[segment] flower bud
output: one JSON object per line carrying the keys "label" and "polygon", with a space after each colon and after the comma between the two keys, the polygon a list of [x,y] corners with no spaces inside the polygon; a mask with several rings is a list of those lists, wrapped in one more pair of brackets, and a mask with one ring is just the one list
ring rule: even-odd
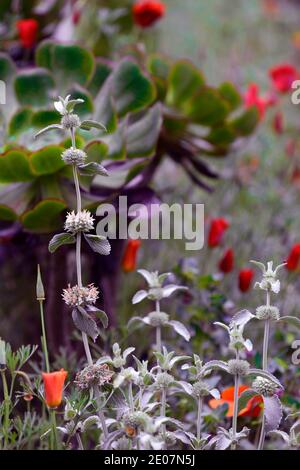
{"label": "flower bud", "polygon": [[85,161],[87,157],[87,154],[82,150],[71,147],[70,148],[65,150],[62,154],[62,160],[67,164],[72,165],[76,165],[76,166],[84,164]]}
{"label": "flower bud", "polygon": [[154,311],[150,313],[149,314],[148,316],[151,326],[156,327],[164,325],[168,320],[169,319],[169,315],[164,312],[158,312]]}
{"label": "flower bud", "polygon": [[65,223],[65,230],[70,233],[87,232],[93,229],[94,227],[93,228],[94,219],[89,211],[85,210],[78,212],[75,215],[75,212],[73,211],[67,214],[66,220]]}
{"label": "flower bud", "polygon": [[257,377],[254,381],[252,385],[252,388],[259,394],[265,397],[274,395],[278,389],[278,386],[274,383],[269,380],[262,377]]}
{"label": "flower bud", "polygon": [[233,375],[245,376],[248,375],[250,367],[249,363],[247,361],[243,360],[235,359],[231,359],[233,360],[228,361],[228,372]]}
{"label": "flower bud", "polygon": [[280,316],[279,310],[277,307],[273,306],[270,306],[265,305],[258,307],[256,310],[256,317],[260,320],[275,320],[273,321],[279,320]]}
{"label": "flower bud", "polygon": [[81,123],[79,118],[77,114],[65,114],[62,118],[61,120],[61,124],[64,129],[67,130],[68,130],[80,127]]}

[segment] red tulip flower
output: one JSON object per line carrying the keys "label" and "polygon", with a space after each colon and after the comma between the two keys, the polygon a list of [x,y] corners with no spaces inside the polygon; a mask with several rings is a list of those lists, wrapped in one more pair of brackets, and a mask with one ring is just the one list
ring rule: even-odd
{"label": "red tulip flower", "polygon": [[273,99],[267,98],[260,96],[259,92],[259,88],[257,84],[253,83],[250,83],[247,90],[244,96],[244,103],[247,108],[250,107],[255,106],[257,109],[259,116],[260,120],[261,119],[263,118],[265,114],[266,108],[272,104],[274,104]]}
{"label": "red tulip flower", "polygon": [[33,47],[36,44],[39,24],[38,23],[35,19],[22,19],[17,22],[17,27],[19,34],[20,40],[23,47],[29,49]]}
{"label": "red tulip flower", "polygon": [[282,134],[284,129],[283,119],[283,115],[281,111],[278,111],[274,116],[272,125],[275,132],[275,133],[280,134]]}
{"label": "red tulip flower", "polygon": [[211,221],[211,223],[208,238],[208,246],[212,248],[218,246],[220,243],[224,233],[227,229],[229,226],[229,222],[224,218],[216,218]]}
{"label": "red tulip flower", "polygon": [[227,250],[226,250],[224,254],[219,263],[219,269],[224,273],[228,273],[232,271],[234,266],[234,253],[232,249],[230,248]]}
{"label": "red tulip flower", "polygon": [[159,19],[164,16],[166,9],[165,4],[157,0],[141,0],[134,4],[132,8],[134,22],[140,27],[145,28],[152,26]]}
{"label": "red tulip flower", "polygon": [[289,271],[297,271],[300,266],[300,243],[296,243],[292,248],[290,252],[287,260],[287,264],[286,266]]}
{"label": "red tulip flower", "polygon": [[62,370],[49,373],[42,373],[43,383],[44,381],[45,399],[46,403],[49,408],[55,408],[59,406],[62,401],[63,391],[65,380],[67,376],[67,372],[63,369]]}
{"label": "red tulip flower", "polygon": [[122,267],[125,272],[131,272],[135,270],[136,268],[136,263],[138,251],[141,245],[141,241],[139,240],[128,240],[123,257],[122,262]]}
{"label": "red tulip flower", "polygon": [[299,78],[299,74],[296,68],[289,64],[281,64],[274,67],[269,70],[269,75],[272,80],[274,88],[280,93],[285,93],[291,90],[291,86],[294,81]]}
{"label": "red tulip flower", "polygon": [[[209,406],[214,409],[224,404],[228,404],[228,409],[226,417],[233,417],[234,405],[234,387],[228,387],[221,392],[221,399],[211,399],[209,402]],[[238,416],[258,417],[261,411],[261,405],[263,401],[262,396],[258,395],[250,399],[247,403],[245,407],[239,412]],[[244,391],[250,388],[245,385],[240,385],[238,391],[238,397]]]}
{"label": "red tulip flower", "polygon": [[244,268],[246,269],[242,269],[239,273],[239,279],[238,277],[239,284],[239,288],[241,292],[245,292],[249,290],[251,286],[254,275],[254,271],[253,270],[249,268],[250,269]]}

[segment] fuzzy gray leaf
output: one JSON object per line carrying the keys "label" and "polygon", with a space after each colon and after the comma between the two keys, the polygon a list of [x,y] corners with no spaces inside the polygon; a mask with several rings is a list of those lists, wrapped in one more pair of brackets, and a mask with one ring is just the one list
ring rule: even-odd
{"label": "fuzzy gray leaf", "polygon": [[172,295],[175,291],[180,290],[188,290],[188,288],[184,286],[180,286],[171,284],[167,286],[162,288],[162,292],[163,298],[166,298]]}
{"label": "fuzzy gray leaf", "polygon": [[180,322],[175,320],[169,320],[167,324],[171,326],[172,326],[173,329],[187,341],[189,341],[191,336],[189,332],[185,326]]}
{"label": "fuzzy gray leaf", "polygon": [[81,122],[80,128],[84,130],[89,130],[92,128],[103,130],[107,131],[106,127],[101,123],[97,121],[93,120],[85,120]]}
{"label": "fuzzy gray leaf", "polygon": [[267,432],[276,430],[279,426],[282,418],[282,406],[280,401],[277,395],[272,395],[274,396],[263,397],[264,403],[265,430]]}
{"label": "fuzzy gray leaf", "polygon": [[48,249],[50,253],[54,253],[60,246],[67,244],[72,244],[76,242],[75,238],[72,234],[68,233],[59,233],[61,234],[56,234],[50,241],[48,247]]}
{"label": "fuzzy gray leaf", "polygon": [[226,362],[217,360],[213,360],[208,362],[203,366],[202,373],[205,374],[206,372],[210,372],[214,370],[221,370],[227,372],[228,372],[228,365]]}
{"label": "fuzzy gray leaf", "polygon": [[78,306],[72,311],[72,316],[75,326],[81,331],[85,333],[89,336],[95,341],[99,333],[96,322],[94,321],[82,307]]}
{"label": "fuzzy gray leaf", "polygon": [[235,323],[235,325],[243,326],[244,327],[254,316],[251,312],[245,309],[243,309],[234,315],[230,322],[230,325],[228,326],[232,327]]}
{"label": "fuzzy gray leaf", "polygon": [[95,175],[108,176],[108,172],[107,171],[101,164],[95,162],[91,162],[89,163],[83,164],[78,166],[78,168],[80,175],[85,176],[93,176]]}
{"label": "fuzzy gray leaf", "polygon": [[53,124],[44,128],[37,133],[34,137],[35,139],[42,135],[43,134],[49,131],[54,130],[63,130],[63,127],[61,125],[57,124]]}
{"label": "fuzzy gray leaf", "polygon": [[296,317],[292,316],[283,316],[277,321],[280,322],[286,322],[291,325],[295,327],[300,328],[300,319]]}
{"label": "fuzzy gray leaf", "polygon": [[99,255],[104,255],[106,256],[110,254],[111,248],[109,241],[103,236],[97,235],[88,234],[84,234],[85,239],[94,252],[101,254]]}
{"label": "fuzzy gray leaf", "polygon": [[283,387],[279,381],[274,375],[267,371],[261,370],[262,369],[251,368],[249,371],[248,375],[254,375],[262,377],[269,380],[278,386],[278,388],[283,389]]}
{"label": "fuzzy gray leaf", "polygon": [[146,290],[141,290],[137,292],[136,293],[133,297],[132,300],[133,305],[134,304],[136,304],[140,302],[145,299],[148,295],[148,292],[144,291]]}
{"label": "fuzzy gray leaf", "polygon": [[87,308],[88,311],[93,312],[95,316],[99,319],[105,329],[108,327],[108,318],[106,313],[102,310],[92,305],[89,305]]}

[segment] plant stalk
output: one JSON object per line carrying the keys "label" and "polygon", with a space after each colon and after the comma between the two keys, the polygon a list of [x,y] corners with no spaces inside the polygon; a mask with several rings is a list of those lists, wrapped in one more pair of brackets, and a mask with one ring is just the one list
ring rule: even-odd
{"label": "plant stalk", "polygon": [[9,421],[10,405],[10,400],[8,391],[8,387],[5,372],[5,370],[1,370],[1,375],[3,387],[4,401],[4,421],[3,425],[4,445],[4,449],[6,449],[8,444]]}
{"label": "plant stalk", "polygon": [[40,308],[41,323],[42,333],[42,347],[44,355],[46,370],[49,374],[50,370],[49,358],[48,354],[47,341],[45,325],[44,317],[43,300],[39,300]]}
{"label": "plant stalk", "polygon": [[[232,431],[233,439],[237,438],[236,437],[237,431],[238,406],[238,401],[239,381],[239,375],[235,373],[234,378],[234,406],[232,422]],[[231,450],[236,450],[236,444],[232,442],[231,446]],[[239,358],[239,353],[240,352],[236,351],[236,360],[240,359]]]}
{"label": "plant stalk", "polygon": [[50,415],[51,425],[51,450],[57,450],[59,449],[58,442],[57,430],[56,417],[56,413],[55,409],[50,409],[49,411]]}
{"label": "plant stalk", "polygon": [[203,399],[204,398],[200,397],[198,399],[198,403],[197,420],[197,440],[200,440],[201,438],[201,431],[202,415]]}

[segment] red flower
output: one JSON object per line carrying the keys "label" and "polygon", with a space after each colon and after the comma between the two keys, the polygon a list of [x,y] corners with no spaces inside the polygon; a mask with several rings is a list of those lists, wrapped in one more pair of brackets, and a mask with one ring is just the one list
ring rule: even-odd
{"label": "red flower", "polygon": [[251,286],[252,280],[253,280],[254,272],[252,269],[250,269],[244,268],[246,269],[242,269],[239,273],[239,279],[238,277],[239,283],[239,288],[241,292],[245,292],[248,291]]}
{"label": "red flower", "polygon": [[136,261],[138,250],[139,249],[141,245],[141,241],[139,240],[128,240],[123,257],[122,262],[122,267],[125,272],[131,272],[135,270],[136,268]]}
{"label": "red flower", "polygon": [[277,134],[282,134],[284,129],[283,122],[283,115],[281,111],[278,111],[274,116],[272,125],[274,130]]}
{"label": "red flower", "polygon": [[287,264],[286,266],[289,271],[297,271],[300,266],[300,243],[296,243],[292,248],[290,252],[287,260]]}
{"label": "red flower", "polygon": [[61,404],[64,384],[65,380],[67,376],[67,372],[63,369],[62,370],[49,373],[42,373],[42,376],[44,384],[45,396],[45,400],[49,408],[56,408]]}
{"label": "red flower", "polygon": [[164,4],[157,0],[141,0],[134,4],[132,8],[134,22],[139,26],[143,28],[149,27],[153,25],[157,20],[164,16],[166,8]]}
{"label": "red flower", "polygon": [[267,107],[273,104],[274,104],[274,100],[271,98],[264,98],[259,95],[259,88],[257,84],[253,83],[250,83],[247,90],[244,96],[244,103],[247,108],[253,106],[257,108],[260,119],[264,118],[265,112]]}
{"label": "red flower", "polygon": [[35,19],[22,19],[24,20],[19,20],[17,23],[17,27],[22,45],[25,48],[32,48],[35,44],[37,41],[37,36],[39,24],[38,23]]}
{"label": "red flower", "polygon": [[289,64],[281,64],[274,67],[269,70],[269,75],[272,80],[274,88],[280,93],[284,93],[290,91],[293,81],[299,77],[299,74],[295,67]]}
{"label": "red flower", "polygon": [[234,253],[232,249],[230,248],[225,251],[225,252],[219,263],[219,269],[224,273],[228,273],[232,271],[234,264]]}
{"label": "red flower", "polygon": [[229,226],[229,222],[224,218],[216,218],[211,221],[211,223],[208,238],[208,244],[210,248],[215,247],[219,245],[221,241],[223,235],[226,230]]}
{"label": "red flower", "polygon": [[[234,386],[224,389],[221,393],[221,399],[211,399],[209,402],[209,406],[214,409],[226,403],[228,405],[228,409],[226,417],[232,417],[234,408]],[[257,395],[250,399],[247,404],[245,408],[244,408],[239,412],[238,416],[243,416],[258,417],[261,411],[261,404],[263,400],[261,396]],[[238,391],[238,396],[240,396],[243,391],[244,391],[250,388],[245,385],[240,385]]]}

